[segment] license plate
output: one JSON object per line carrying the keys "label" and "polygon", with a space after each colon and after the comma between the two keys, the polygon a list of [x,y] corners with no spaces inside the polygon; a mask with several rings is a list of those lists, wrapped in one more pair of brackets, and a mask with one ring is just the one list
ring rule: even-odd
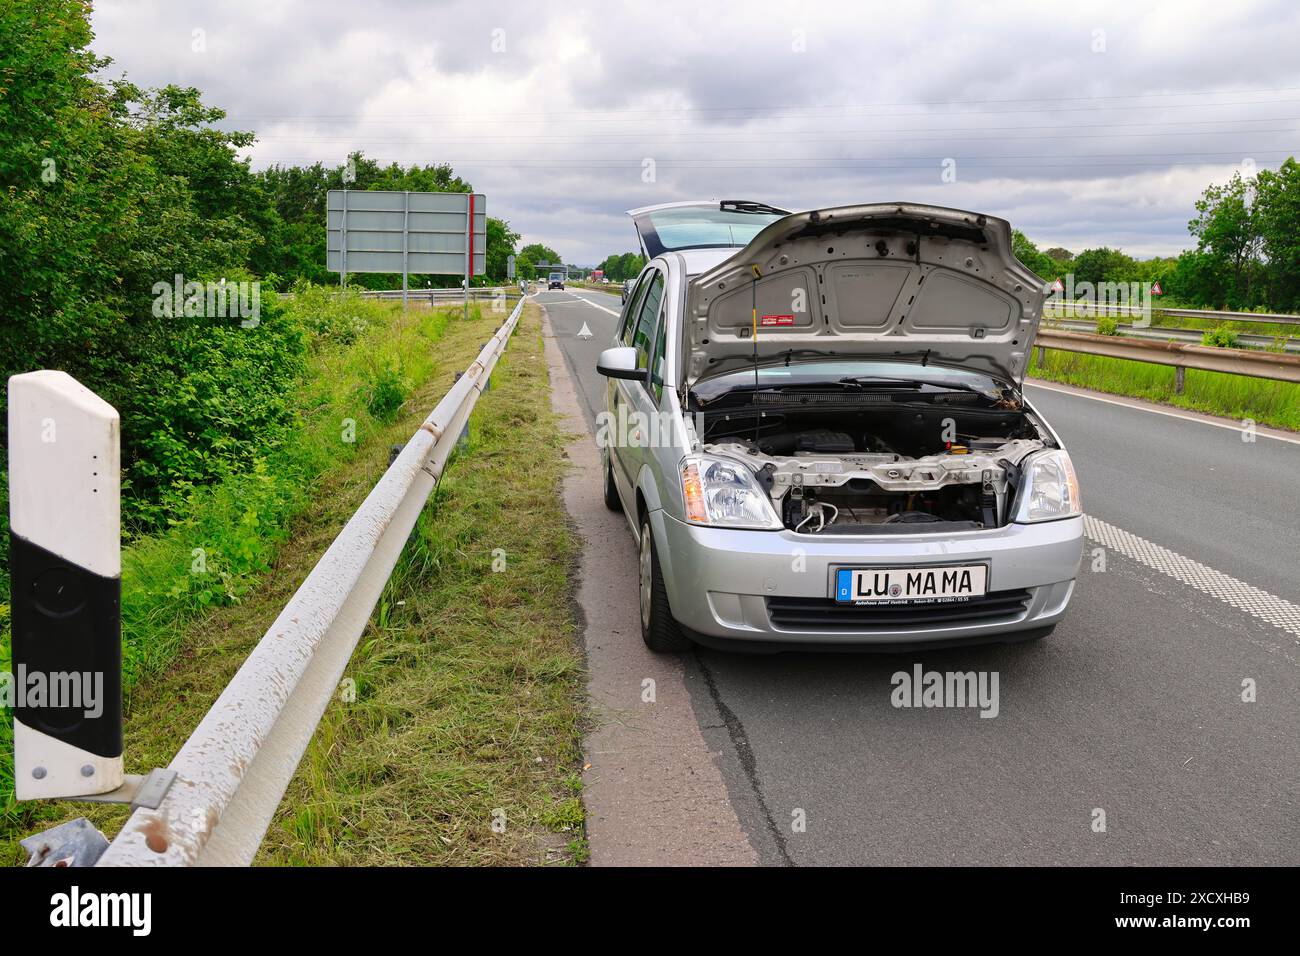
{"label": "license plate", "polygon": [[969,599],[986,593],[987,568],[984,564],[919,568],[838,568],[835,577],[835,600],[839,603],[867,604],[884,603],[936,603]]}

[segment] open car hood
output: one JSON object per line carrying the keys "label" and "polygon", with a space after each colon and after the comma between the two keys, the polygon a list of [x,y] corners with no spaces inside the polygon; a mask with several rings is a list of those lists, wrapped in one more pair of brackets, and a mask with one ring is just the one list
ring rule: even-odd
{"label": "open car hood", "polygon": [[1020,386],[1047,293],[1044,282],[1013,256],[1010,225],[1004,220],[971,212],[919,204],[890,203],[839,207],[787,215],[760,231],[746,247],[688,283],[684,328],[687,388],[703,378],[748,367],[828,357],[885,359],[895,357],[971,369]]}

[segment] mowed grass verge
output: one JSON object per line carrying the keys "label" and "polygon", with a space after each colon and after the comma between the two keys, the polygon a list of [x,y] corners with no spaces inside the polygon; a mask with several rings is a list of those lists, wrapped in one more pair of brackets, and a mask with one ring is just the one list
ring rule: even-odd
{"label": "mowed grass verge", "polygon": [[471,441],[455,457],[427,506],[347,670],[343,687],[328,711],[268,834],[259,863],[316,865],[565,864],[586,860],[580,789],[584,676],[571,613],[570,575],[579,552],[559,495],[568,437],[551,411],[538,308],[530,304],[471,421]]}
{"label": "mowed grass verge", "polygon": [[[328,712],[270,831],[260,861],[270,863],[354,864],[483,862],[510,863],[582,858],[580,806],[575,796],[582,674],[568,608],[568,565],[576,552],[557,492],[564,440],[550,414],[537,315],[531,308],[475,414],[473,444],[456,457],[414,535],[348,669],[356,694],[343,690]],[[266,576],[235,605],[219,607],[185,629],[173,664],[139,683],[128,706],[126,764],[133,772],[166,765],[387,466],[389,444],[406,440],[499,325],[505,314],[473,313],[468,323],[453,315],[427,353],[431,366],[390,425],[380,427],[310,487],[310,503],[294,522]],[[85,814],[111,837],[126,819],[123,809],[63,803],[11,821],[0,836],[7,863],[19,863],[18,838],[62,820]],[[491,573],[491,547],[505,548],[507,573]],[[494,832],[491,812],[504,809],[504,833]]]}
{"label": "mowed grass verge", "polygon": [[1113,394],[1127,396],[1239,420],[1251,419],[1258,424],[1300,431],[1300,384],[1192,369],[1186,370],[1184,393],[1175,393],[1175,369],[1169,366],[1048,349],[1044,363],[1039,364],[1038,349],[1033,348],[1028,376]]}

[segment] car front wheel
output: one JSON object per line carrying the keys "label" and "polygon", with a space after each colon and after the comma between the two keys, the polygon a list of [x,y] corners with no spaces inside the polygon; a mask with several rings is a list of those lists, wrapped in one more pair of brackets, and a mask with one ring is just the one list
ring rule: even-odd
{"label": "car front wheel", "polygon": [[643,641],[649,649],[657,653],[674,653],[688,650],[693,644],[672,616],[648,518],[642,518],[639,547],[639,603]]}
{"label": "car front wheel", "polygon": [[613,473],[612,457],[606,459],[604,482],[604,504],[610,511],[621,512],[622,506],[615,483]]}

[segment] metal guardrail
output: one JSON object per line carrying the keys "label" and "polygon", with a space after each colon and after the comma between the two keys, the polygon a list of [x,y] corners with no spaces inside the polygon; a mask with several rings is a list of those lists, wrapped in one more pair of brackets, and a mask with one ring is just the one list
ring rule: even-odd
{"label": "metal guardrail", "polygon": [[1199,318],[1248,323],[1273,324],[1289,324],[1300,325],[1300,316],[1285,314],[1257,313],[1213,310],[1174,309],[1157,309],[1166,315],[1190,318]]}
{"label": "metal guardrail", "polygon": [[[1128,324],[1120,324],[1116,327],[1122,335],[1142,339],[1166,341],[1171,339],[1196,344],[1201,343],[1205,330],[1153,325],[1141,327]],[[1234,333],[1239,347],[1262,349],[1274,347],[1278,340],[1282,342],[1282,351],[1300,353],[1300,337],[1239,332]],[[1070,331],[1095,332],[1096,324],[1093,320],[1052,319],[1062,329]]]}
{"label": "metal guardrail", "polygon": [[1283,381],[1300,383],[1300,355],[1212,347],[1189,343],[1158,341],[1066,331],[1040,327],[1033,345],[1040,350],[1047,348],[1165,365],[1176,368],[1176,391],[1182,393],[1185,369],[1189,368]]}
{"label": "metal guardrail", "polygon": [[[449,288],[425,289],[408,289],[406,295],[407,301],[428,302],[432,304],[454,304],[464,302],[466,298],[463,288]],[[495,300],[503,297],[512,297],[519,294],[519,284],[499,287],[471,287],[469,297],[471,301]],[[391,290],[365,290],[352,287],[351,291],[355,291],[360,297],[384,300],[403,300],[403,293],[402,289]],[[296,295],[292,292],[276,293],[282,298],[293,299]],[[530,294],[535,290],[534,283],[526,282]]]}
{"label": "metal guardrail", "polygon": [[[442,288],[438,289],[409,289],[406,294],[409,301],[426,301],[451,304],[463,301],[465,297],[465,290],[460,288]],[[472,287],[469,291],[471,300],[493,299],[518,293],[518,285],[503,287]],[[395,299],[400,301],[403,297],[403,290],[357,290],[361,298],[375,298],[384,300]]]}
{"label": "metal guardrail", "polygon": [[248,865],[252,861],[328,703],[339,687],[346,665],[422,509],[445,468],[449,454],[518,322],[523,300],[426,419],[327,550],[169,765],[178,777],[157,809],[137,809],[98,861],[98,866]]}
{"label": "metal guardrail", "polygon": [[[1291,324],[1300,325],[1300,316],[1283,314],[1240,312],[1213,310],[1176,309],[1153,307],[1149,310],[1169,316],[1249,323],[1274,324]],[[1054,311],[1069,311],[1073,310],[1074,314],[1120,316],[1145,314],[1143,309],[1131,306],[1066,301],[1049,299],[1044,307]]]}

